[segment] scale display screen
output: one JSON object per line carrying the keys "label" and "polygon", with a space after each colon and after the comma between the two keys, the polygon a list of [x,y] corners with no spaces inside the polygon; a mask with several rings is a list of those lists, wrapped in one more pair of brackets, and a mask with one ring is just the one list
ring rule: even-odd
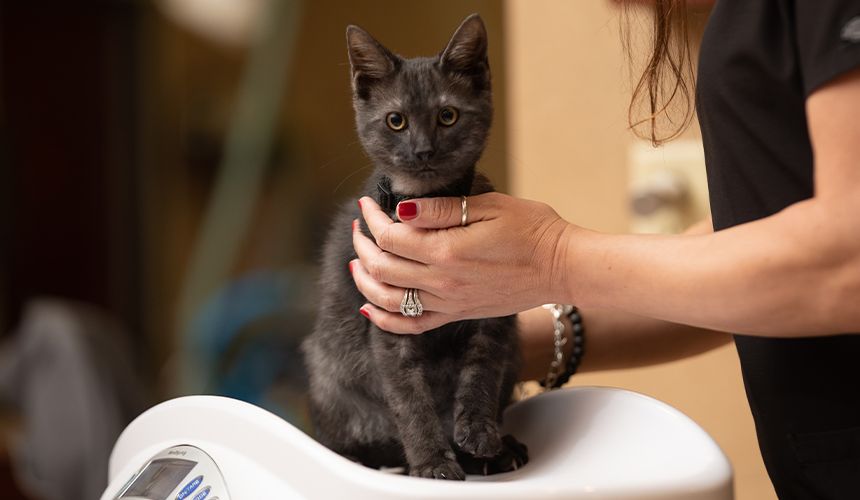
{"label": "scale display screen", "polygon": [[198,462],[182,459],[170,458],[168,459],[158,459],[151,461],[120,498],[129,498],[134,497],[152,500],[165,500],[195,466]]}

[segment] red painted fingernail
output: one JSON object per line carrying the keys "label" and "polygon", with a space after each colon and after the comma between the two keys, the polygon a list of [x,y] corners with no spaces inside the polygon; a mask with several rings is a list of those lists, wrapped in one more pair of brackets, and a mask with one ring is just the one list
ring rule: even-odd
{"label": "red painted fingernail", "polygon": [[360,198],[357,202],[360,210],[362,209],[362,206]]}
{"label": "red painted fingernail", "polygon": [[398,204],[397,209],[398,218],[401,220],[406,221],[414,219],[417,215],[418,209],[416,202],[406,201]]}
{"label": "red painted fingernail", "polygon": [[352,230],[354,233],[357,229],[358,225],[358,220],[356,219],[352,221]]}
{"label": "red painted fingernail", "polygon": [[362,315],[369,319],[370,319],[370,312],[363,307],[359,310]]}
{"label": "red painted fingernail", "polygon": [[354,261],[350,261],[348,264],[348,267],[351,274],[354,274]]}

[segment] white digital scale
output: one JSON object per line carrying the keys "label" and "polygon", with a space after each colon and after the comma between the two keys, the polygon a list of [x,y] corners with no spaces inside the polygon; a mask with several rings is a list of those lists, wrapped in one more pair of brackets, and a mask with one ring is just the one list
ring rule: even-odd
{"label": "white digital scale", "polygon": [[184,500],[230,500],[223,477],[216,463],[206,452],[196,446],[186,445],[177,445],[169,448],[152,457],[143,467],[132,476],[114,497],[118,499],[141,500],[169,499]]}
{"label": "white digital scale", "polygon": [[694,422],[675,409],[652,398],[624,390],[605,388],[572,388],[545,393],[510,406],[505,413],[505,429],[529,447],[530,463],[516,471],[485,477],[469,477],[463,482],[423,479],[372,470],[337,455],[279,417],[248,403],[215,396],[189,396],[161,403],[139,416],[120,436],[110,458],[109,485],[100,500],[168,500],[345,499],[356,500],[443,499],[476,500],[503,499],[732,500],[732,470],[728,460],[710,436]]}

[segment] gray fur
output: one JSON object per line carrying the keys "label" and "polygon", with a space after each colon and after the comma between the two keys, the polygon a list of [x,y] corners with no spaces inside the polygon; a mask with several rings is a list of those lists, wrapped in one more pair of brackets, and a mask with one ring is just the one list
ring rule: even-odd
{"label": "gray fur", "polygon": [[[356,257],[351,242],[351,220],[361,218],[354,201],[342,207],[330,231],[324,250],[321,284],[322,298],[315,330],[302,344],[310,376],[311,411],[318,440],[333,450],[372,467],[405,465],[412,476],[462,480],[465,473],[506,472],[527,462],[526,448],[510,436],[499,436],[498,425],[517,377],[519,361],[514,317],[459,321],[420,335],[396,335],[381,331],[357,312],[366,300],[355,287],[347,266]],[[391,53],[359,27],[350,26],[347,31],[358,136],[376,168],[364,187],[364,193],[379,199],[376,184],[387,176],[396,194],[417,196],[478,194],[492,189],[486,179],[475,173],[475,164],[483,151],[492,119],[490,80],[486,52],[486,33],[481,19],[476,14],[465,19],[441,54],[431,58],[404,59]],[[454,106],[459,112],[459,120],[448,128],[438,123],[437,116],[442,106]],[[385,118],[393,110],[407,116],[407,129],[392,131]]]}

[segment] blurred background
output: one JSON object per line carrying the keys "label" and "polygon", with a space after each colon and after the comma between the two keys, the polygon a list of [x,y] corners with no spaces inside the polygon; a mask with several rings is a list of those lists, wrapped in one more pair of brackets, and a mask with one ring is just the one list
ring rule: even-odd
{"label": "blurred background", "polygon": [[[501,191],[550,203],[568,220],[607,232],[677,232],[708,213],[701,143],[695,126],[679,140],[657,151],[633,137],[626,125],[632,74],[621,47],[619,4],[613,0],[447,0],[438,2],[253,0],[80,0],[76,2],[3,0],[0,4],[0,497],[11,499],[93,499],[106,485],[108,454],[120,430],[146,407],[177,395],[204,393],[228,395],[258,404],[302,427],[308,423],[303,403],[304,373],[295,347],[313,323],[318,254],[330,218],[340,202],[354,197],[370,166],[354,135],[344,31],[347,24],[358,24],[403,56],[436,54],[465,15],[479,11],[488,27],[496,110],[494,130],[480,166]],[[573,385],[613,385],[643,392],[680,408],[712,434],[734,463],[738,499],[775,499],[758,452],[733,345],[696,358],[658,367],[573,377]],[[691,8],[691,37],[698,41],[710,7],[706,0]],[[634,8],[633,27],[647,37],[648,1]]]}

